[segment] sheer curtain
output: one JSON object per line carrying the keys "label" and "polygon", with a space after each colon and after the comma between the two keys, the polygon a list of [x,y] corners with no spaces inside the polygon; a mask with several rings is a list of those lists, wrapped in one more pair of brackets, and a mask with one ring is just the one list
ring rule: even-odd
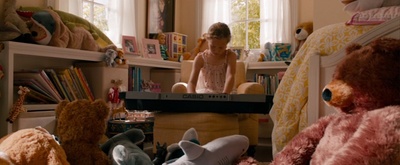
{"label": "sheer curtain", "polygon": [[[297,18],[298,10],[298,0],[260,0],[260,12],[261,20],[266,20],[266,22],[261,23],[260,38],[260,45],[263,45],[267,42],[282,42],[295,44],[293,35],[294,29],[298,22]],[[198,36],[207,31],[209,26],[213,23],[220,21],[221,22],[229,23],[230,17],[230,0],[203,0],[201,5],[202,9],[201,16],[201,20],[200,24],[201,28],[200,32]]]}
{"label": "sheer curtain", "polygon": [[297,14],[298,9],[297,4],[297,0],[270,0],[266,1],[262,0],[260,2],[261,9],[260,10],[260,15],[262,20],[267,20],[267,22],[262,22],[261,24],[260,41],[262,46],[265,42],[279,43],[277,42],[286,43],[294,43],[294,28],[297,24]]}
{"label": "sheer curtain", "polygon": [[200,4],[202,9],[200,15],[200,30],[197,35],[200,36],[204,33],[208,31],[209,25],[210,27],[213,23],[220,22],[229,23],[230,15],[229,8],[229,4],[230,0],[202,0],[202,4]]}
{"label": "sheer curtain", "polygon": [[[113,43],[119,47],[121,47],[121,36],[124,35],[133,36],[137,36],[136,30],[137,28],[135,23],[137,19],[136,16],[139,14],[136,14],[136,1],[132,0],[108,0],[107,8],[108,14],[108,19],[107,17],[108,22],[109,30],[104,32],[113,42]],[[56,9],[71,13],[80,16],[82,15],[82,0],[48,0],[48,4],[52,6]]]}

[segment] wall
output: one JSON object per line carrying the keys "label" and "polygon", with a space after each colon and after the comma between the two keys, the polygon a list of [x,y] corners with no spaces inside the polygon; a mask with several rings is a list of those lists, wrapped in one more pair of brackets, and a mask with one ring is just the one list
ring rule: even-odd
{"label": "wall", "polygon": [[314,0],[314,9],[313,13],[314,20],[313,18],[314,24],[314,30],[325,26],[328,25],[341,22],[346,22],[349,18],[350,20],[350,15],[343,11],[344,4],[343,4],[338,0]]}

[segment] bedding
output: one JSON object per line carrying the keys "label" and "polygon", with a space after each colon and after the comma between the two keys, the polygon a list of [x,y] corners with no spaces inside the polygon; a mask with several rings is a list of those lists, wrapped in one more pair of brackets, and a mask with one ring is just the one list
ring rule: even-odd
{"label": "bedding", "polygon": [[345,23],[338,23],[336,24],[328,25],[313,32],[309,37],[291,62],[275,94],[273,102],[274,102],[273,106],[270,112],[271,119],[273,120],[274,126],[272,133],[273,156],[280,151],[281,151],[286,144],[301,130],[308,126],[307,119],[308,82],[309,59],[311,55],[318,54],[322,56],[326,56],[331,54],[346,46],[346,45],[357,37],[372,29],[376,25],[354,26],[345,25]]}

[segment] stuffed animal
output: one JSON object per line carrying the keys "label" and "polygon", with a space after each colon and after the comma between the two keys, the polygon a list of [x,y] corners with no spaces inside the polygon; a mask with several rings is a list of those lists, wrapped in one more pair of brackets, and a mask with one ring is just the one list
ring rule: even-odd
{"label": "stuffed animal", "polygon": [[398,0],[341,0],[341,2],[347,6],[344,7],[344,11],[351,13],[359,12],[364,11],[371,9],[383,7],[392,6],[396,6],[400,5],[400,1]]}
{"label": "stuffed animal", "polygon": [[89,31],[82,27],[75,26],[72,30],[62,22],[61,18],[58,13],[51,9],[45,9],[40,11],[35,12],[32,17],[32,25],[30,28],[33,40],[39,44],[67,48],[79,49],[84,50],[105,52],[107,49],[111,49],[116,50],[116,45],[109,45],[105,47],[100,47],[96,41],[93,36]]}
{"label": "stuffed animal", "polygon": [[293,164],[372,164],[399,164],[400,158],[400,76],[398,71],[400,67],[400,39],[383,38],[375,40],[365,47],[354,43],[346,48],[346,56],[340,64],[338,64],[334,72],[332,80],[324,89],[322,95],[323,100],[329,105],[334,107],[338,112],[321,118],[316,122],[295,136],[273,160],[272,165]]}
{"label": "stuffed animal", "polygon": [[2,7],[3,7],[3,16],[0,20],[0,41],[8,41],[13,40],[21,36],[26,37],[30,37],[30,31],[26,23],[21,19],[16,11],[16,0],[5,0]]}
{"label": "stuffed animal", "polygon": [[109,158],[111,159],[113,164],[129,164],[136,165],[134,164],[143,165],[149,165],[153,164],[149,156],[140,148],[136,145],[143,142],[145,138],[144,132],[140,129],[132,128],[124,132],[116,135],[112,137],[105,143],[101,147],[104,153],[108,154]]}
{"label": "stuffed animal", "polygon": [[199,52],[201,52],[207,49],[208,47],[206,40],[206,33],[205,33],[197,40],[197,44],[195,48],[190,52],[184,52],[183,55],[183,60],[193,60]]}
{"label": "stuffed animal", "polygon": [[296,47],[294,51],[291,56],[292,56],[291,59],[295,58],[294,57],[302,46],[308,37],[309,36],[310,36],[313,31],[313,22],[303,22],[298,25],[295,30],[294,36],[296,43]]}
{"label": "stuffed animal", "polygon": [[56,131],[61,143],[62,148],[65,150],[68,160],[72,165],[85,164],[95,164],[99,165],[103,164],[106,165],[110,163],[110,162],[106,154],[100,149],[99,144],[101,138],[105,135],[106,129],[106,121],[108,118],[109,108],[106,102],[100,98],[92,102],[88,100],[76,100],[71,102],[63,101],[59,103],[55,110],[57,122]]}
{"label": "stuffed animal", "polygon": [[108,67],[115,67],[117,64],[115,60],[116,56],[117,58],[118,52],[112,49],[107,49],[109,50],[106,50],[104,57],[104,61]]}
{"label": "stuffed animal", "polygon": [[[202,146],[193,141],[187,140],[182,140],[179,142],[179,146],[185,154],[177,159],[173,162],[167,165],[176,165],[191,164],[195,165],[216,164],[232,164],[244,154],[247,150],[249,146],[249,141],[247,137],[242,135],[231,135],[215,139],[212,141]],[[188,137],[195,137],[196,133],[194,128],[189,129],[189,133]]]}
{"label": "stuffed animal", "polygon": [[17,119],[22,112],[26,112],[27,111],[23,104],[24,104],[25,98],[26,96],[30,91],[28,87],[20,86],[18,92],[17,92],[19,96],[18,98],[13,105],[9,113],[9,117],[6,120],[7,122],[12,123]]}
{"label": "stuffed animal", "polygon": [[115,52],[117,52],[117,55],[114,60],[116,63],[116,64],[121,65],[126,65],[128,61],[128,60],[124,58],[124,52],[121,50],[119,49]]}
{"label": "stuffed animal", "polygon": [[34,164],[69,165],[66,155],[63,149],[57,142],[49,132],[45,129],[41,127],[32,128],[22,129],[10,134],[5,136],[0,139],[0,165],[27,165]]}

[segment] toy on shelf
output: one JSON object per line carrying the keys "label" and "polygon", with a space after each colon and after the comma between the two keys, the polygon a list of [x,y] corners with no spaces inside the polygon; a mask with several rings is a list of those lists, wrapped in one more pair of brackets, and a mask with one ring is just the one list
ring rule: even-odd
{"label": "toy on shelf", "polygon": [[17,119],[20,114],[20,113],[25,112],[27,111],[25,107],[23,106],[26,95],[30,92],[29,88],[21,86],[19,86],[19,88],[18,92],[19,96],[15,103],[13,105],[9,113],[9,117],[6,120],[7,122],[12,123]]}
{"label": "toy on shelf", "polygon": [[169,58],[168,49],[166,43],[166,35],[163,33],[158,33],[157,36],[158,41],[159,39],[160,49],[161,55],[164,60],[168,60]]}
{"label": "toy on shelf", "polygon": [[122,106],[124,102],[119,97],[119,93],[126,90],[123,89],[122,83],[123,84],[122,80],[118,79],[119,80],[113,80],[115,79],[111,80],[112,87],[109,89],[108,96],[108,102],[110,103],[110,107],[111,109],[115,109],[120,107]]}

